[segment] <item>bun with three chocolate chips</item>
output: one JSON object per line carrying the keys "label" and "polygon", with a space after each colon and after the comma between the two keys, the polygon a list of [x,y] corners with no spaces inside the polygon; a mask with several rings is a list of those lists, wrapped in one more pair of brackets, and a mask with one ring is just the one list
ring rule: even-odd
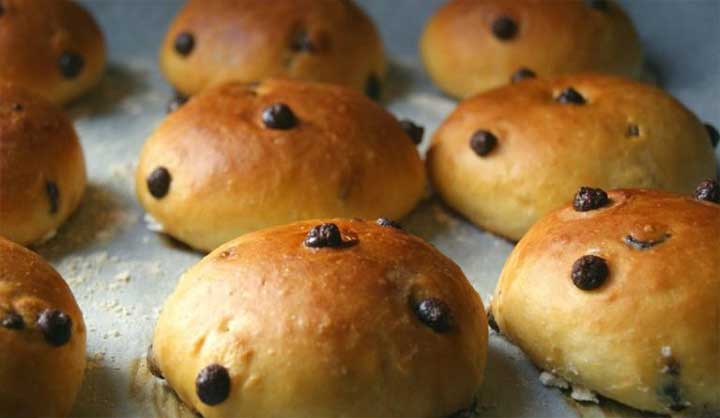
{"label": "bun with three chocolate chips", "polygon": [[31,417],[46,416],[61,417],[69,414],[83,379],[85,366],[86,333],[82,315],[67,284],[51,266],[35,253],[0,237],[0,417]]}
{"label": "bun with three chocolate chips", "polygon": [[399,229],[397,224],[382,218],[378,222],[334,219],[306,221],[250,233],[221,246],[183,274],[173,294],[167,299],[157,323],[150,357],[156,374],[164,377],[182,401],[206,418],[237,416],[270,417],[444,417],[470,406],[481,382],[486,359],[488,330],[481,300],[458,266],[429,244]]}
{"label": "bun with three chocolate chips", "polygon": [[382,215],[400,219],[413,208],[425,191],[425,172],[412,137],[394,117],[378,105],[353,89],[325,84],[285,80],[269,80],[258,85],[231,83],[205,90],[169,116],[152,135],[143,148],[136,176],[136,191],[143,206],[163,227],[166,232],[193,247],[208,251],[246,232],[299,220],[333,216],[375,218]]}
{"label": "bun with three chocolate chips", "polygon": [[698,187],[694,198],[660,191],[629,189],[606,192],[587,188],[579,191],[573,203],[551,213],[535,224],[515,248],[505,265],[492,301],[491,311],[501,333],[521,348],[537,366],[570,382],[641,410],[674,414],[681,411],[688,416],[716,416],[720,411],[720,326],[720,188],[717,181],[707,180]]}
{"label": "bun with three chocolate chips", "polygon": [[193,95],[205,88],[230,81],[258,82],[271,77],[289,78],[346,85],[364,91],[372,98],[380,99],[386,65],[382,42],[373,22],[352,0],[279,0],[267,1],[245,0],[189,0],[173,21],[164,40],[160,55],[161,69],[170,82],[181,94]]}
{"label": "bun with three chocolate chips", "polygon": [[632,22],[619,5],[614,0],[564,0],[560,1],[532,0],[513,1],[507,0],[450,0],[434,14],[428,23],[420,43],[422,57],[429,74],[441,90],[454,97],[465,97],[506,84],[537,76],[548,77],[581,72],[601,72],[633,77],[639,76],[642,68],[641,46]]}
{"label": "bun with three chocolate chips", "polygon": [[86,183],[85,163],[81,146],[71,121],[62,111],[45,100],[17,86],[0,83],[0,235],[24,245],[35,243],[49,238],[79,205]]}
{"label": "bun with three chocolate chips", "polygon": [[434,188],[446,202],[478,226],[513,240],[519,240],[533,223],[571,198],[579,187],[587,184],[606,189],[630,187],[652,188],[690,194],[701,180],[716,176],[716,162],[713,146],[713,129],[702,124],[693,113],[664,91],[646,84],[611,76],[585,74],[548,79],[534,79],[495,89],[462,101],[435,133],[427,158],[429,173]]}
{"label": "bun with three chocolate chips", "polygon": [[0,6],[0,79],[19,84],[57,104],[65,103],[80,96],[95,85],[100,79],[104,70],[106,59],[106,51],[103,36],[93,17],[84,9],[72,0],[2,0]]}

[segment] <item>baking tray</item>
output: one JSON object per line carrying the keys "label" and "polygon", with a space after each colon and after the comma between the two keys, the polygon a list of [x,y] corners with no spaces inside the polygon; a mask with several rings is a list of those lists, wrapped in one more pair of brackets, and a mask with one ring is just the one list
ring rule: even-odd
{"label": "baking tray", "polygon": [[[136,0],[82,0],[98,19],[109,42],[109,68],[98,89],[68,108],[81,138],[87,162],[90,183],[80,209],[59,231],[55,239],[36,249],[59,270],[71,286],[84,313],[88,331],[88,369],[73,415],[80,417],[174,417],[191,416],[166,387],[148,375],[143,361],[160,307],[182,272],[203,256],[145,228],[142,211],[135,199],[133,181],[135,164],[143,142],[163,118],[171,90],[159,74],[156,55],[166,27],[182,2],[176,1]],[[648,52],[648,60],[662,84],[705,119],[720,123],[720,48],[716,45],[720,35],[720,2],[713,0],[628,0],[623,3],[636,22]],[[421,148],[424,153],[430,135],[456,104],[433,88],[418,59],[416,44],[424,23],[441,0],[367,0],[358,2],[372,15],[382,32],[391,60],[386,106],[398,116],[412,118],[427,127],[426,139]],[[543,387],[538,380],[538,372],[517,348],[491,333],[486,382],[479,395],[478,417],[611,417],[644,416],[609,401],[600,406],[576,404],[558,390]],[[459,264],[487,304],[512,244],[475,228],[443,206],[437,199],[429,197],[403,223],[408,230],[428,240]]]}

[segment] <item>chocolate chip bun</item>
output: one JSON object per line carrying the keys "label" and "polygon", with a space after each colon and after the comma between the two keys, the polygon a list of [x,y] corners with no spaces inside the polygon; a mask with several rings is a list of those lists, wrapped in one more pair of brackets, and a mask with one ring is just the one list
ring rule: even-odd
{"label": "chocolate chip bun", "polygon": [[0,79],[19,84],[57,104],[65,103],[80,96],[94,86],[100,79],[105,68],[106,54],[103,36],[92,16],[75,2],[67,0],[1,0],[0,10]]}
{"label": "chocolate chip bun", "polygon": [[9,418],[46,416],[61,417],[69,414],[83,379],[85,366],[86,331],[82,315],[69,288],[57,272],[37,254],[0,237],[0,416]]}
{"label": "chocolate chip bun", "polygon": [[[505,264],[490,310],[502,334],[518,345],[541,368],[602,395],[639,409],[661,413],[685,412],[689,416],[715,416],[720,410],[720,275],[720,190],[716,181],[706,181],[698,190],[698,198],[651,190],[579,191],[574,203],[551,213],[536,224],[518,244]],[[713,201],[705,193],[713,187],[715,192]]]}
{"label": "chocolate chip bun", "polygon": [[379,98],[386,67],[382,42],[374,24],[352,0],[279,0],[267,1],[245,0],[189,0],[173,21],[164,40],[160,56],[161,69],[170,82],[180,93],[192,95],[207,87],[230,81],[255,82],[271,77],[289,78],[346,85],[365,91],[370,97]]}
{"label": "chocolate chip bun", "polygon": [[298,81],[269,80],[256,86],[232,83],[210,89],[196,96],[166,119],[148,140],[143,149],[136,175],[136,190],[142,205],[174,237],[198,249],[209,250],[246,232],[298,220],[333,216],[375,218],[381,216],[400,218],[413,208],[424,192],[425,182],[424,168],[412,139],[393,116],[355,90],[345,87]]}
{"label": "chocolate chip bun", "polygon": [[527,0],[519,1],[497,0],[450,0],[434,14],[428,23],[420,43],[421,54],[427,70],[438,87],[450,96],[465,97],[499,86],[537,75],[545,77],[582,72],[601,72],[634,77],[640,75],[642,64],[641,46],[631,20],[616,2],[609,0],[573,0],[551,1]]}
{"label": "chocolate chip bun", "polygon": [[68,117],[58,108],[39,97],[13,85],[0,83],[0,235],[24,245],[34,243],[51,237],[55,231],[78,206],[86,184],[85,167],[82,149],[72,124]]}
{"label": "chocolate chip bun", "polygon": [[496,89],[462,101],[436,132],[427,159],[432,184],[445,201],[480,227],[514,240],[519,239],[535,221],[571,198],[579,186],[588,185],[607,189],[629,187],[655,188],[690,194],[700,180],[716,177],[716,163],[709,132],[695,116],[679,102],[658,88],[617,77],[587,74],[548,79],[534,79]]}
{"label": "chocolate chip bun", "polygon": [[399,229],[397,224],[386,219],[371,221],[334,219],[306,221],[250,233],[219,247],[181,277],[178,286],[166,302],[157,323],[150,358],[157,376],[163,376],[184,402],[206,418],[237,416],[270,417],[443,417],[470,406],[482,380],[487,351],[488,332],[482,302],[458,266],[426,242]]}

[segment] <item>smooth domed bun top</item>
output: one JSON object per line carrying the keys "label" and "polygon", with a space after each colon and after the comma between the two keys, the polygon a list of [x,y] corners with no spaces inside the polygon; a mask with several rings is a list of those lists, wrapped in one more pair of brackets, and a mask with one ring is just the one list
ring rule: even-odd
{"label": "smooth domed bun top", "polygon": [[0,234],[18,243],[29,244],[38,240],[58,227],[78,205],[85,186],[85,166],[82,149],[71,121],[62,111],[45,100],[14,85],[0,83]]}
{"label": "smooth domed bun top", "polygon": [[0,79],[17,83],[55,103],[65,103],[77,97],[95,84],[101,77],[105,64],[105,46],[102,33],[91,15],[75,2],[67,0],[3,0],[0,18]]}
{"label": "smooth domed bun top", "polygon": [[519,239],[536,220],[569,200],[580,186],[586,185],[608,189],[633,187],[658,189],[688,194],[704,179],[715,175],[717,163],[708,130],[689,109],[666,92],[654,86],[618,77],[598,74],[578,74],[553,78],[536,78],[497,88],[462,101],[435,132],[427,160],[433,184],[446,201],[478,225],[514,240]]}
{"label": "smooth domed bun top", "polygon": [[161,68],[172,84],[184,94],[194,94],[205,88],[230,81],[256,82],[273,77],[280,77],[347,85],[365,91],[372,97],[379,98],[382,78],[385,72],[385,61],[382,43],[374,24],[352,0],[281,0],[265,1],[243,0],[190,0],[178,14],[167,33],[161,53]]}
{"label": "smooth domed bun top", "polygon": [[422,240],[403,231],[386,220],[380,222],[332,219],[306,221],[250,233],[221,246],[184,274],[165,305],[157,326],[153,348],[164,377],[184,401],[196,407],[205,417],[238,416],[409,416],[446,416],[469,405],[480,382],[486,353],[487,331],[481,300],[455,263]]}
{"label": "smooth domed bun top", "polygon": [[449,0],[430,19],[421,40],[420,49],[429,74],[442,90],[456,97],[465,97],[532,76],[550,77],[583,72],[600,72],[632,77],[639,77],[642,65],[641,44],[630,19],[615,1],[561,0]]}
{"label": "smooth domed bun top", "polygon": [[84,375],[85,362],[86,330],[81,312],[68,286],[56,271],[38,255],[25,248],[0,237],[0,417],[65,416],[70,412]]}
{"label": "smooth domed bun top", "polygon": [[[627,189],[607,192],[607,199],[581,209],[574,203],[551,213],[535,224],[518,244],[506,263],[492,302],[492,313],[502,333],[522,348],[539,367],[557,374],[570,381],[637,408],[662,413],[684,410],[691,416],[711,416],[699,412],[720,410],[720,325],[717,309],[720,297],[720,204],[687,196],[660,191]],[[587,196],[599,194],[585,189],[574,200],[587,201]]]}
{"label": "smooth domed bun top", "polygon": [[269,80],[256,86],[232,83],[209,89],[194,97],[180,109],[169,115],[144,146],[137,172],[136,188],[143,206],[173,235],[195,247],[209,250],[245,232],[304,219],[333,216],[368,218],[382,216],[400,218],[412,209],[424,192],[425,182],[424,168],[412,139],[392,115],[354,89],[326,84],[281,80]]}

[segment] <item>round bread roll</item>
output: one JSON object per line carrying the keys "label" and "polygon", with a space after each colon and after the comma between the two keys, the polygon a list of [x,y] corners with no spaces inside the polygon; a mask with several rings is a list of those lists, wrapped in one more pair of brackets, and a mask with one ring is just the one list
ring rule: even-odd
{"label": "round bread roll", "polygon": [[[518,244],[506,263],[492,302],[491,312],[502,333],[521,348],[537,366],[610,398],[639,409],[661,413],[685,412],[689,416],[715,416],[720,410],[720,321],[717,309],[720,303],[720,189],[717,182],[707,181],[698,190],[699,200],[666,192],[646,190],[617,190],[609,193],[596,189],[583,189],[576,196],[574,203],[551,213],[536,224]],[[716,193],[714,203],[701,193],[713,187]]]}
{"label": "round bread roll", "polygon": [[51,266],[35,253],[0,237],[0,416],[9,418],[46,416],[61,417],[69,414],[83,379],[85,367],[86,332],[82,315],[67,284]]}
{"label": "round bread roll", "polygon": [[716,162],[708,131],[696,117],[679,102],[658,88],[620,78],[587,74],[548,79],[535,79],[493,90],[462,101],[436,132],[427,158],[431,180],[436,190],[447,203],[482,228],[517,241],[537,219],[566,202],[581,185],[590,185],[607,189],[629,187],[655,188],[689,194],[700,180],[716,176]]}
{"label": "round bread roll", "polygon": [[106,53],[103,36],[92,16],[75,2],[67,0],[3,0],[0,6],[0,79],[19,84],[57,104],[66,103],[88,91],[100,80],[105,67]]}
{"label": "round bread roll", "polygon": [[180,93],[192,95],[207,87],[231,81],[258,82],[270,77],[276,77],[325,82],[350,86],[364,91],[371,97],[380,99],[381,85],[386,69],[382,41],[372,21],[350,0],[279,0],[267,1],[245,0],[189,0],[174,20],[166,35],[160,54],[161,69],[170,82]]}
{"label": "round bread roll", "polygon": [[600,72],[635,77],[640,76],[643,62],[640,42],[631,21],[618,4],[611,0],[570,0],[556,1],[534,0],[513,1],[503,0],[450,0],[430,18],[420,43],[421,54],[427,70],[438,87],[449,95],[463,98],[499,86],[537,75],[545,77],[582,72]]}
{"label": "round bread roll", "polygon": [[298,220],[333,216],[374,218],[384,215],[399,219],[411,210],[424,193],[425,185],[424,167],[411,138],[393,116],[358,92],[344,87],[297,81],[269,80],[257,86],[233,83],[210,89],[194,97],[180,109],[170,114],[144,145],[136,175],[136,190],[142,204],[170,235],[198,249],[209,250],[246,232]]}
{"label": "round bread roll", "polygon": [[181,276],[178,286],[164,306],[156,327],[151,354],[152,370],[163,376],[184,402],[206,418],[238,416],[249,417],[444,417],[470,406],[481,383],[486,359],[488,332],[482,302],[458,266],[426,242],[401,230],[397,224],[384,218],[375,222],[335,219],[306,221],[247,234],[218,248]]}
{"label": "round bread roll", "polygon": [[59,109],[39,97],[13,85],[0,83],[0,235],[24,245],[42,241],[52,236],[56,230],[78,206],[86,184],[85,165],[82,149],[72,124],[68,117]]}

